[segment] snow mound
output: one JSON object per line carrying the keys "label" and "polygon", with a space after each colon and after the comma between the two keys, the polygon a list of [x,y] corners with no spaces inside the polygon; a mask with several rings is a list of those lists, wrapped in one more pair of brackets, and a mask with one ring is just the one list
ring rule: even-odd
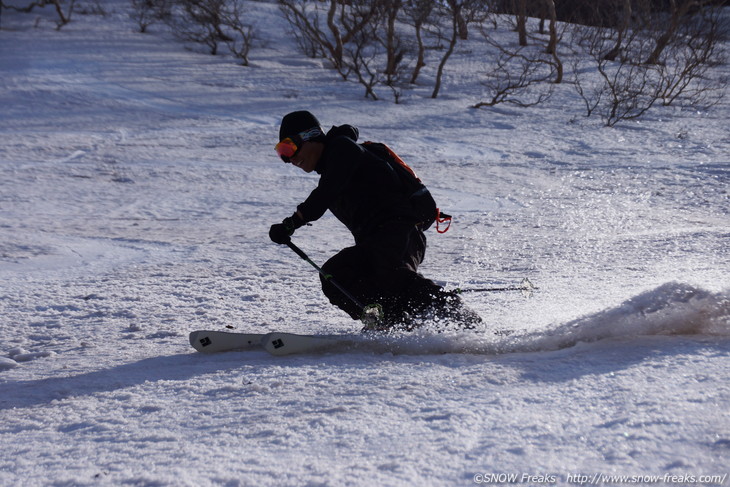
{"label": "snow mound", "polygon": [[621,338],[658,335],[691,335],[730,336],[730,292],[713,293],[687,284],[671,282],[637,295],[614,307],[536,332],[521,334],[509,334],[507,330],[488,328],[484,334],[482,329],[476,334],[468,332],[435,333],[429,330],[372,343],[370,348],[401,354],[427,354],[452,353],[495,354],[552,351],[568,348],[580,343],[597,341],[609,338]]}
{"label": "snow mound", "polygon": [[18,363],[14,360],[10,358],[2,357],[0,357],[0,371],[5,370],[11,369],[15,367],[17,367]]}
{"label": "snow mound", "polygon": [[25,362],[41,358],[49,357],[55,355],[55,352],[51,351],[47,351],[29,352],[22,348],[18,347],[12,349],[8,352],[9,358],[17,364],[19,362]]}
{"label": "snow mound", "polygon": [[[525,350],[553,350],[569,347],[581,342],[591,342],[608,338],[656,335],[730,335],[730,296],[729,292],[714,293],[686,284],[671,282],[635,296],[616,307],[577,319],[555,327],[547,332],[536,335],[525,341]],[[518,351],[521,345],[514,343]]]}

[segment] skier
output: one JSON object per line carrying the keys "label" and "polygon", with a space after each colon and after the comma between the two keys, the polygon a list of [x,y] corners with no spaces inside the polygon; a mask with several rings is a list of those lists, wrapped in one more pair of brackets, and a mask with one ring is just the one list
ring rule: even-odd
{"label": "skier", "polygon": [[[316,116],[305,110],[286,114],[281,123],[276,151],[284,162],[290,163],[308,173],[317,172],[320,176],[318,185],[291,216],[271,226],[269,234],[272,241],[279,244],[288,244],[295,230],[320,218],[328,209],[348,228],[354,237],[355,245],[341,250],[322,266],[324,273],[332,276],[340,286],[366,305],[377,303],[383,309],[383,318],[375,325],[366,325],[366,329],[387,330],[396,328],[410,330],[429,319],[446,320],[464,327],[473,327],[482,319],[466,307],[455,293],[448,292],[416,271],[425,257],[426,237],[399,179],[387,162],[357,142],[358,130],[351,125],[333,126],[325,135]],[[354,319],[361,319],[363,310],[325,278],[320,276],[324,293],[331,303],[345,311]]]}

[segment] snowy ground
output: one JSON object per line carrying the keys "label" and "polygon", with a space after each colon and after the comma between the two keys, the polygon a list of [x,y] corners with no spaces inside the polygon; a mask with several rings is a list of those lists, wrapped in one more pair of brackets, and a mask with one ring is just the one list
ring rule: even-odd
{"label": "snowy ground", "polygon": [[[660,108],[641,120],[609,129],[583,115],[569,87],[562,87],[548,106],[470,110],[478,77],[466,52],[456,53],[441,98],[432,101],[417,91],[402,104],[363,101],[361,87],[340,81],[319,62],[298,56],[273,5],[257,3],[268,44],[252,51],[252,68],[183,48],[159,29],[147,35],[135,34],[121,2],[109,2],[109,17],[78,16],[59,32],[49,20],[51,13],[24,15],[3,11],[0,38],[0,356],[0,485],[109,485],[382,486],[495,484],[514,474],[521,485],[581,483],[583,475],[660,476],[659,483],[728,485],[730,454],[730,232],[728,102],[707,114]],[[351,333],[360,328],[322,298],[314,271],[291,252],[268,241],[268,226],[288,215],[316,184],[316,178],[278,162],[272,149],[281,116],[294,109],[312,109],[325,125],[351,123],[360,127],[363,139],[385,141],[416,167],[447,211],[457,215],[453,230],[441,237],[432,232],[424,274],[454,287],[515,284],[527,276],[541,289],[529,300],[516,293],[468,295],[466,300],[488,323],[478,334],[420,332],[392,350],[275,358],[261,352],[200,355],[189,347],[186,334],[195,329]],[[295,234],[295,242],[320,263],[351,240],[330,215]],[[494,335],[494,329],[514,331],[510,336]]]}

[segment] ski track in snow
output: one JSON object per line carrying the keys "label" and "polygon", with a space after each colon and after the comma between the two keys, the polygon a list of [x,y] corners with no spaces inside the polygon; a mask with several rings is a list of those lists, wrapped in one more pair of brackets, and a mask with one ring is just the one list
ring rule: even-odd
{"label": "ski track in snow", "polygon": [[[466,109],[480,82],[472,57],[481,44],[465,44],[448,64],[442,98],[429,100],[427,86],[405,95],[403,104],[363,101],[360,86],[343,82],[319,61],[300,56],[274,3],[255,3],[264,45],[253,49],[251,68],[185,48],[157,26],[147,35],[136,34],[123,1],[109,1],[107,18],[79,15],[57,32],[50,9],[31,16],[3,10],[0,45],[0,331],[0,485],[384,485],[473,485],[475,474],[555,474],[558,484],[568,484],[568,474],[664,475],[726,475],[730,458],[730,257],[728,101],[706,114],[659,107],[643,119],[608,129],[581,115],[570,87],[558,89],[552,104],[529,108]],[[511,286],[527,276],[540,288],[530,300],[511,293],[465,295],[465,300],[485,318],[484,329],[461,333],[434,323],[413,334],[363,342],[340,352],[277,358],[263,352],[193,353],[186,336],[194,329],[214,329],[258,332],[353,333],[360,327],[326,303],[313,270],[292,253],[267,241],[268,226],[289,215],[317,181],[277,161],[272,149],[281,116],[294,109],[312,109],[326,126],[351,122],[360,128],[363,140],[384,140],[412,164],[446,210],[456,216],[453,230],[441,237],[429,232],[430,249],[422,273],[450,287]],[[320,264],[352,239],[330,215],[296,234],[295,240]]]}

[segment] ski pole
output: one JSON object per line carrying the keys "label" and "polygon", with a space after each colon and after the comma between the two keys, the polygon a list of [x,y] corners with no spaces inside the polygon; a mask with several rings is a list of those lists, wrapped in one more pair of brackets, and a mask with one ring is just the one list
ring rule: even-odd
{"label": "ski pole", "polygon": [[530,280],[526,278],[521,282],[520,286],[504,287],[478,288],[461,289],[457,289],[456,292],[460,294],[468,292],[494,292],[517,291],[521,291],[528,296],[532,294],[534,290],[539,289],[535,287]]}
{"label": "ski pole", "polygon": [[319,266],[308,257],[306,253],[297,246],[290,240],[285,244],[300,257],[314,267],[323,278],[337,289],[356,306],[361,313],[361,320],[367,324],[372,324],[381,320],[383,316],[383,311],[381,306],[377,304],[365,306],[360,301],[337,282],[332,275],[327,273]]}

